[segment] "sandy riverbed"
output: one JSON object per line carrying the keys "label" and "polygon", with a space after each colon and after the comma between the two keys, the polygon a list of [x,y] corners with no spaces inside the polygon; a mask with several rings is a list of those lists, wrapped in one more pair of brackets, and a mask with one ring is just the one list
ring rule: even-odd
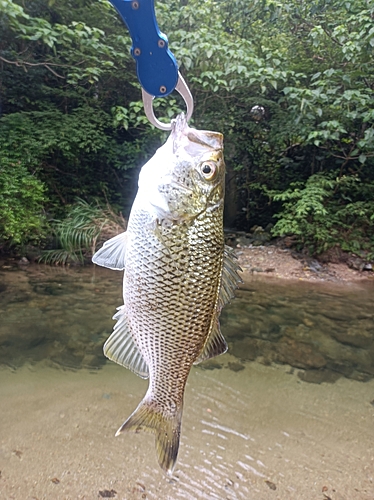
{"label": "sandy riverbed", "polygon": [[99,498],[136,499],[184,499],[325,500],[372,500],[374,495],[374,381],[362,383],[342,378],[333,384],[308,384],[299,380],[286,366],[264,366],[254,362],[238,373],[226,369],[206,371],[197,368],[192,371],[187,390],[179,460],[172,481],[164,477],[156,463],[152,435],[130,435],[114,438],[115,431],[137,404],[146,388],[146,383],[120,367],[109,364],[99,371],[65,371],[53,369],[43,364],[24,367],[14,372],[4,368],[0,372],[0,497],[5,500],[91,500]]}
{"label": "sandy riverbed", "polygon": [[[221,369],[193,368],[187,386],[180,453],[173,480],[166,479],[157,466],[152,435],[129,434],[114,438],[115,431],[137,405],[146,390],[147,383],[121,367],[108,362],[100,369],[65,370],[46,360],[30,364],[26,362],[16,369],[3,366],[0,370],[0,500],[91,500],[105,498],[128,500],[146,499],[233,500],[374,500],[374,379],[364,382],[342,378],[332,383],[310,384],[301,380],[290,366],[244,362],[239,372],[229,368],[238,364],[232,353],[219,357]],[[120,292],[120,277],[108,275],[105,287],[103,271],[91,276],[89,270],[66,270],[66,277],[73,275],[75,287],[63,280],[62,270],[40,268],[22,273],[10,271],[7,295],[19,293],[6,309],[17,307],[12,317],[15,322],[25,322],[25,311],[30,310],[46,331],[49,319],[45,316],[48,310],[60,315],[53,328],[62,328],[69,319],[83,327],[90,319],[98,327],[100,317],[109,317]],[[274,259],[271,246],[243,255],[255,259]],[[299,279],[291,270],[286,277],[285,266],[292,256],[279,257],[278,274],[284,278]],[[340,293],[333,283],[325,284],[321,281],[321,291],[327,286],[330,297]],[[69,287],[69,295],[56,294],[60,287]],[[256,274],[245,269],[245,261],[240,253],[241,265],[251,278]],[[67,308],[63,315],[56,309],[64,300]],[[32,284],[37,295],[28,296]],[[92,302],[90,312],[85,316],[86,307]],[[23,315],[18,315],[19,307],[24,309]],[[265,274],[258,271],[257,280]],[[266,274],[276,276],[273,271]]]}

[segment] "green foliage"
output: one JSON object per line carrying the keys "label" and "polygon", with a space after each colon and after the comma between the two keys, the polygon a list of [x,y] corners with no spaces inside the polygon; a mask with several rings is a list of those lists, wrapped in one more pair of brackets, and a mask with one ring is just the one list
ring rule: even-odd
{"label": "green foliage", "polygon": [[5,134],[3,134],[0,125],[0,249],[16,245],[21,245],[31,242],[35,244],[39,243],[44,237],[46,229],[46,219],[44,213],[44,203],[46,202],[45,187],[36,174],[36,163],[31,161],[27,154],[23,154],[17,149],[17,145],[9,142]]}
{"label": "green foliage", "polygon": [[317,174],[310,176],[305,183],[292,183],[286,191],[279,193],[268,193],[275,199],[283,202],[282,212],[277,215],[278,220],[272,231],[276,236],[296,235],[300,247],[306,246],[314,254],[318,254],[338,245],[344,250],[356,253],[372,251],[374,243],[374,200],[366,201],[362,195],[368,190],[374,189],[374,182],[361,189],[359,178],[349,176],[337,177],[338,172],[327,174]]}
{"label": "green foliage", "polygon": [[196,123],[204,128],[213,127],[224,132],[226,140],[226,156],[230,179],[237,187],[237,215],[236,224],[243,229],[259,223],[265,225],[274,217],[278,220],[275,229],[276,234],[297,234],[300,245],[306,245],[316,253],[337,244],[350,251],[373,248],[372,218],[374,199],[373,183],[374,179],[374,69],[373,62],[374,30],[373,26],[374,4],[373,0],[313,2],[286,1],[280,4],[269,0],[230,2],[190,2],[177,10],[177,2],[169,1],[161,11],[170,31],[179,26],[172,34],[177,39],[173,44],[193,87],[197,102]]}
{"label": "green foliage", "polygon": [[[316,253],[336,243],[349,250],[373,248],[374,156],[374,67],[373,63],[374,31],[374,0],[314,0],[310,2],[262,0],[247,1],[215,0],[165,0],[155,4],[160,29],[168,34],[170,45],[192,90],[195,101],[193,124],[199,128],[219,130],[224,133],[228,174],[230,217],[226,223],[242,229],[276,220],[276,234],[294,233]],[[107,0],[84,0],[60,2],[49,0],[22,3],[18,0],[0,0],[0,81],[1,105],[0,134],[4,139],[2,155],[26,169],[24,177],[45,186],[42,196],[31,211],[35,214],[43,208],[49,218],[61,218],[77,196],[91,201],[98,197],[127,211],[135,193],[138,168],[153,153],[166,134],[152,128],[145,118],[133,61],[129,53],[131,43],[127,30]],[[156,99],[153,104],[160,119],[170,120],[185,106],[175,94],[166,99]],[[18,236],[25,241],[32,234],[26,231]]]}
{"label": "green foliage", "polygon": [[20,161],[9,158],[3,155],[0,151],[0,248],[11,245],[20,245],[30,241],[37,244],[43,238],[45,230],[45,218],[43,212],[43,202],[45,201],[44,190],[44,186],[36,177],[29,173],[25,165]]}
{"label": "green foliage", "polygon": [[83,200],[78,199],[76,203],[71,206],[65,219],[54,221],[53,227],[57,240],[57,249],[43,251],[40,261],[52,264],[60,264],[65,265],[71,263],[84,263],[86,259],[92,257],[96,249],[98,243],[106,240],[116,235],[124,230],[125,222],[122,216],[115,213],[113,209],[108,205],[104,207],[98,202],[94,205],[89,204]]}

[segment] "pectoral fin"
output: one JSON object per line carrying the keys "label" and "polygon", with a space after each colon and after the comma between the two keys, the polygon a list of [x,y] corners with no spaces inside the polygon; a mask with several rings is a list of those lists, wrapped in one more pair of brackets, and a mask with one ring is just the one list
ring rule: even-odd
{"label": "pectoral fin", "polygon": [[124,270],[125,266],[126,247],[127,241],[127,232],[123,232],[105,242],[102,248],[100,249],[93,255],[92,260],[95,264],[115,270]]}
{"label": "pectoral fin", "polygon": [[114,330],[110,337],[106,341],[103,348],[105,356],[106,356],[113,361],[129,369],[142,378],[148,378],[149,374],[147,365],[143,357],[133,339],[131,333],[131,329],[122,306],[113,318],[117,320]]}

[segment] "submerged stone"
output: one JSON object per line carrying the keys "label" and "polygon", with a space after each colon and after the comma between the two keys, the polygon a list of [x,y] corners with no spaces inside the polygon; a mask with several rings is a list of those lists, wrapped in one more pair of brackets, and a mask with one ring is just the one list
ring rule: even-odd
{"label": "submerged stone", "polygon": [[316,347],[307,343],[299,342],[289,337],[284,337],[279,344],[277,360],[280,362],[299,368],[321,368],[326,365],[327,361],[324,356],[320,353]]}
{"label": "submerged stone", "polygon": [[245,369],[245,366],[243,364],[236,362],[229,362],[228,365],[228,367],[231,371],[238,372]]}
{"label": "submerged stone", "polygon": [[350,327],[346,329],[338,330],[333,332],[333,337],[341,343],[351,345],[355,347],[366,348],[370,347],[373,343],[374,339],[374,326],[370,321],[372,328],[369,330],[364,329],[362,322],[358,322],[357,326]]}
{"label": "submerged stone", "polygon": [[340,378],[341,378],[342,374],[331,371],[331,370],[324,369],[322,370],[307,370],[302,372],[298,372],[298,377],[302,380],[306,382],[318,384],[324,383],[333,383]]}

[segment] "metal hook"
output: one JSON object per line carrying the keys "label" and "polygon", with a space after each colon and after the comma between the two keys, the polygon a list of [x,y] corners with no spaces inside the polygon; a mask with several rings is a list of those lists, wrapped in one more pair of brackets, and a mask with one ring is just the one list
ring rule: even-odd
{"label": "metal hook", "polygon": [[[172,129],[172,123],[163,123],[159,121],[156,117],[154,113],[153,104],[154,97],[148,93],[142,88],[142,97],[144,106],[144,110],[147,117],[151,124],[158,128],[162,130],[169,131]],[[194,106],[193,99],[192,95],[185,81],[178,71],[178,80],[177,84],[175,88],[183,98],[187,108],[186,117],[187,122],[191,118],[193,111]]]}

